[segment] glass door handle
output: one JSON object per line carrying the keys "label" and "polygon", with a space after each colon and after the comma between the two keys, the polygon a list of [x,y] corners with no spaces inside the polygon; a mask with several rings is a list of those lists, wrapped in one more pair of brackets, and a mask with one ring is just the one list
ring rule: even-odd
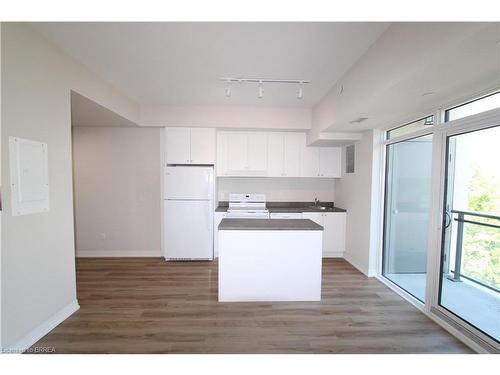
{"label": "glass door handle", "polygon": [[445,211],[445,217],[444,228],[447,229],[450,225],[452,221],[452,219],[450,213],[447,211]]}

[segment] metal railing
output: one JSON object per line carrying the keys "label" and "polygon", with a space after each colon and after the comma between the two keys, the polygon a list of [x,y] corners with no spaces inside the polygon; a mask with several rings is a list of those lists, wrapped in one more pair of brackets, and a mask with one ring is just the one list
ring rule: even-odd
{"label": "metal railing", "polygon": [[464,228],[465,223],[500,229],[500,225],[473,220],[468,220],[464,217],[469,216],[497,220],[500,222],[500,216],[468,211],[451,210],[451,214],[455,214],[459,217],[452,219],[457,222],[457,236],[455,258],[455,263],[453,273],[453,277],[449,277],[450,280],[460,282],[462,277],[493,290],[498,291],[498,289],[467,276],[461,273],[462,263]]}

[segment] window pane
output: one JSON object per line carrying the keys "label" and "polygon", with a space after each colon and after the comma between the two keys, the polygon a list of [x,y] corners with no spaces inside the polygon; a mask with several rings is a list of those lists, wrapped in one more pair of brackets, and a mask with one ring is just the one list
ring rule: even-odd
{"label": "window pane", "polygon": [[386,146],[387,147],[386,190],[384,224],[383,275],[403,289],[420,300],[425,301],[428,227],[431,201],[432,138],[431,134]]}
{"label": "window pane", "polygon": [[388,131],[387,134],[387,139],[391,139],[400,136],[414,132],[434,125],[434,116],[431,115],[427,117],[413,122],[396,128]]}
{"label": "window pane", "polygon": [[499,93],[493,94],[462,105],[448,110],[445,113],[445,121],[451,121],[483,112],[494,109],[500,107],[500,91]]}

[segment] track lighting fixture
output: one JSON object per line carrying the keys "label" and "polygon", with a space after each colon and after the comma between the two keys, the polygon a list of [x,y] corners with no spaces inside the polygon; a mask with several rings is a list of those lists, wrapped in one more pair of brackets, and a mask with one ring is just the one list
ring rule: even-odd
{"label": "track lighting fixture", "polygon": [[299,88],[297,96],[297,99],[301,100],[303,97],[303,83],[301,82],[300,81]]}
{"label": "track lighting fixture", "polygon": [[308,84],[311,82],[308,80],[303,80],[281,79],[274,79],[252,78],[246,78],[238,77],[240,78],[232,77],[224,77],[219,79],[226,82],[227,86],[225,90],[226,97],[231,97],[231,83],[236,82],[241,84],[246,83],[258,83],[258,92],[257,96],[259,99],[263,98],[264,91],[263,86],[264,83],[279,84],[298,84],[299,88],[297,92],[297,99],[303,99],[303,84]]}

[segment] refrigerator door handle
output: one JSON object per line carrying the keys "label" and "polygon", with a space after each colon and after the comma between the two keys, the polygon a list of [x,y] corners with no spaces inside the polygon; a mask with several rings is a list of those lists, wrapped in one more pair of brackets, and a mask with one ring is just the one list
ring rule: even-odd
{"label": "refrigerator door handle", "polygon": [[208,201],[207,204],[207,213],[206,228],[208,232],[210,229],[210,210],[211,212],[210,207],[210,201]]}

